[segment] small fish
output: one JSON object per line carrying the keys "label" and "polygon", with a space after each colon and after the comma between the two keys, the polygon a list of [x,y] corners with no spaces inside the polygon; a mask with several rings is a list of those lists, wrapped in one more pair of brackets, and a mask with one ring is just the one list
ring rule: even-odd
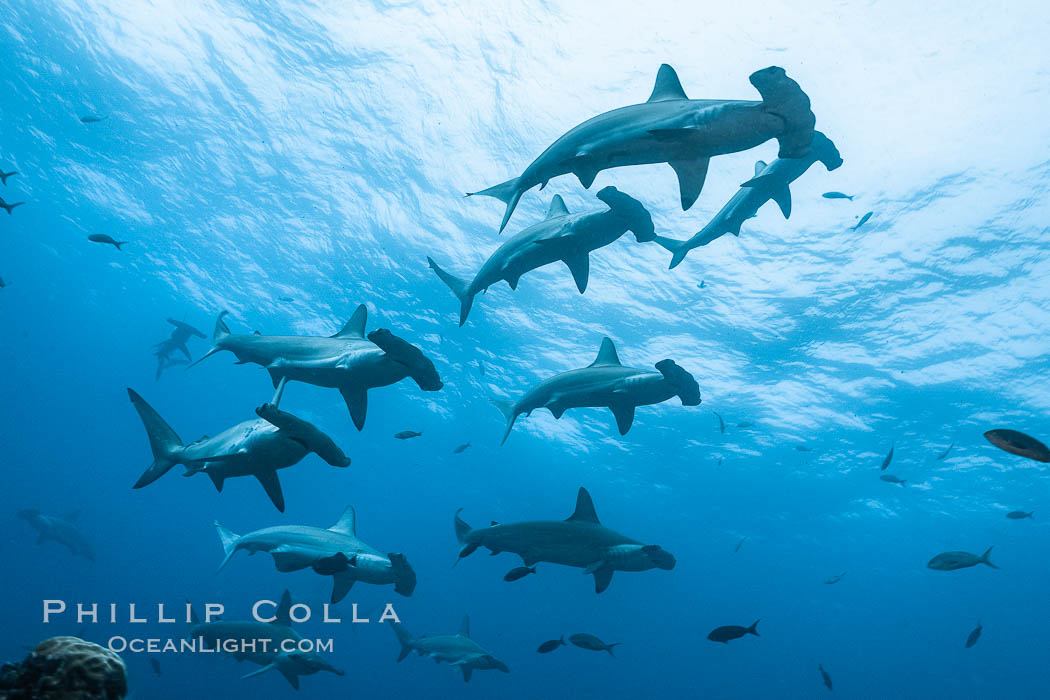
{"label": "small fish", "polygon": [[989,556],[994,546],[987,549],[982,556],[979,557],[971,553],[958,551],[946,552],[937,555],[928,562],[927,567],[936,570],[949,571],[972,567],[980,564],[984,564],[995,569],[999,568],[990,561]]}
{"label": "small fish", "polygon": [[833,576],[825,580],[823,584],[832,585],[838,583],[845,576],[847,572],[843,572],[843,573]]}
{"label": "small fish", "polygon": [[504,577],[504,581],[511,582],[521,579],[530,574],[536,574],[536,566],[530,567],[520,566],[509,571]]}
{"label": "small fish", "polygon": [[722,456],[718,458],[717,465],[715,465],[719,467],[722,466],[723,460]]}
{"label": "small fish", "polygon": [[85,124],[89,124],[96,123],[100,122],[106,119],[109,115],[100,117],[88,114],[80,117],[80,121]]}
{"label": "small fish", "polygon": [[894,453],[894,446],[891,444],[891,448],[881,464],[880,471],[885,471],[892,461]]}
{"label": "small fish", "polygon": [[462,444],[458,446],[453,450],[453,454],[461,454],[466,450],[471,447],[471,443],[469,442]]}
{"label": "small fish", "polygon": [[937,461],[941,461],[945,459],[949,454],[954,446],[954,443],[952,443],[937,457]]}
{"label": "small fish", "polygon": [[486,369],[484,364],[482,360],[478,358],[477,365],[480,376],[486,376]]}
{"label": "small fish", "polygon": [[537,653],[544,654],[549,653],[561,646],[565,646],[566,642],[563,634],[560,639],[550,640],[543,642],[537,649]]}
{"label": "small fish", "polygon": [[17,207],[21,206],[26,202],[17,202],[8,204],[0,197],[0,207],[6,210],[9,215],[11,214],[13,209]]}
{"label": "small fish", "polygon": [[1017,511],[1013,511],[1006,514],[1006,518],[1016,520],[1029,518],[1033,518],[1034,514],[1034,511],[1030,512],[1026,512],[1018,510]]}
{"label": "small fish", "polygon": [[569,641],[576,646],[584,649],[598,651],[607,651],[610,655],[615,657],[612,649],[621,643],[606,644],[598,638],[592,635],[584,633],[578,633],[570,636]]}
{"label": "small fish", "polygon": [[0,183],[6,185],[8,178],[19,174],[18,170],[5,173],[0,170]]}
{"label": "small fish", "polygon": [[718,419],[719,423],[720,434],[725,434],[726,426],[724,421],[720,414],[716,412],[712,411]]}
{"label": "small fish", "polygon": [[852,201],[854,196],[845,194],[837,191],[830,191],[822,194],[822,198],[833,199],[846,199]]}
{"label": "small fish", "polygon": [[157,659],[151,657],[149,660],[152,668],[156,676],[163,676],[159,662]]}
{"label": "small fish", "polygon": [[739,540],[734,549],[734,553],[739,552],[747,537],[744,537]]}
{"label": "small fish", "polygon": [[4,288],[6,285],[6,284],[1,276],[0,279],[0,288]]}
{"label": "small fish", "polygon": [[978,641],[981,635],[983,628],[981,622],[978,621],[977,625],[969,634],[965,644],[965,648],[972,648]]}
{"label": "small fish", "polygon": [[808,447],[804,445],[798,445],[794,448],[800,452],[812,452],[811,448]]}
{"label": "small fish", "polygon": [[751,626],[746,628],[741,626],[732,625],[719,627],[710,632],[707,638],[712,641],[728,644],[729,641],[743,637],[747,634],[751,634],[755,636],[760,636],[757,631],[757,625],[760,620],[756,620]]}
{"label": "small fish", "polygon": [[1018,431],[1007,429],[996,429],[984,432],[984,437],[994,445],[1009,453],[1044,463],[1050,462],[1050,449],[1040,441],[1032,437]]}
{"label": "small fish", "polygon": [[394,438],[401,440],[405,440],[421,436],[423,433],[410,430],[405,430],[394,434]]}
{"label": "small fish", "polygon": [[907,480],[900,479],[894,475],[890,474],[880,474],[880,479],[886,482],[891,483],[902,485],[906,484]]}
{"label": "small fish", "polygon": [[119,251],[121,247],[129,242],[127,241],[117,241],[107,234],[92,234],[88,236],[88,240],[93,242],[107,244],[115,246]]}
{"label": "small fish", "polygon": [[755,427],[755,423],[751,421],[745,421],[737,424],[737,428],[744,429]]}
{"label": "small fish", "polygon": [[700,284],[699,282],[698,288],[700,289],[704,289],[706,286],[706,280],[702,280]]}
{"label": "small fish", "polygon": [[833,690],[833,685],[830,676],[823,667],[822,665],[818,664],[818,668],[821,675],[824,683],[828,690],[831,691]]}
{"label": "small fish", "polygon": [[856,231],[868,221],[872,216],[874,212],[868,211],[851,230]]}
{"label": "small fish", "polygon": [[283,302],[290,303],[294,302],[294,298],[293,298],[289,296],[279,296],[278,300]]}

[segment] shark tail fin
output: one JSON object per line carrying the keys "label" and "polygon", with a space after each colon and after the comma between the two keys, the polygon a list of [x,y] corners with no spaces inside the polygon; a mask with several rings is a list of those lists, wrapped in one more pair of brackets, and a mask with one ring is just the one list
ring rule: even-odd
{"label": "shark tail fin", "polygon": [[191,368],[202,362],[209,357],[223,349],[219,343],[232,334],[224,319],[230,313],[227,311],[222,311],[217,318],[212,339],[213,344],[209,351],[188,366],[187,369]]}
{"label": "shark tail fin", "polygon": [[662,247],[672,253],[672,258],[668,269],[676,268],[685,258],[689,250],[685,245],[686,242],[664,236],[655,236],[653,240]]}
{"label": "shark tail fin", "polygon": [[506,441],[516,420],[517,415],[514,409],[514,403],[509,401],[497,399],[490,399],[491,403],[499,409],[504,416],[507,422],[505,430],[500,444],[503,445]]}
{"label": "shark tail fin", "polygon": [[809,98],[797,83],[787,76],[783,68],[772,66],[753,73],[750,77],[750,81],[762,97],[764,109],[784,120],[785,126],[783,132],[776,137],[780,146],[778,157],[785,158],[800,158],[808,155],[814,136],[815,116],[812,112]]}
{"label": "shark tail fin", "polygon": [[462,509],[456,511],[454,518],[454,527],[457,541],[462,545],[458,556],[457,561],[470,555],[478,548],[478,544],[469,541],[469,536],[472,530],[471,526],[461,519],[459,515]]}
{"label": "shark tail fin", "polygon": [[984,564],[994,569],[998,569],[1000,568],[990,561],[990,553],[994,547],[994,545],[987,549],[981,557],[979,562]]}
{"label": "shark tail fin", "polygon": [[480,191],[467,193],[467,196],[487,196],[499,199],[508,205],[499,229],[500,234],[504,230],[510,218],[514,211],[522,193],[519,183],[519,178],[515,178]]}
{"label": "shark tail fin", "polygon": [[180,438],[158,413],[133,390],[128,388],[128,394],[145,427],[155,461],[142,475],[133,487],[137,489],[146,486],[161,477],[176,464],[183,446]]}
{"label": "shark tail fin", "polygon": [[475,294],[469,291],[470,284],[467,281],[454,276],[440,268],[434,260],[428,256],[427,261],[430,268],[434,270],[437,275],[452,291],[460,301],[461,304],[459,325],[462,327],[466,321],[472,306]]}
{"label": "shark tail fin", "polygon": [[220,572],[224,568],[236,552],[236,546],[239,536],[231,531],[225,528],[217,521],[214,522],[223,547],[225,556],[219,568]]}
{"label": "shark tail fin", "polygon": [[701,404],[701,397],[698,384],[693,376],[687,371],[670,359],[665,359],[656,363],[656,367],[675,390],[684,406],[695,406]]}
{"label": "shark tail fin", "polygon": [[397,661],[399,662],[406,658],[413,649],[414,639],[410,633],[398,622],[392,622],[391,625],[401,645],[400,652]]}

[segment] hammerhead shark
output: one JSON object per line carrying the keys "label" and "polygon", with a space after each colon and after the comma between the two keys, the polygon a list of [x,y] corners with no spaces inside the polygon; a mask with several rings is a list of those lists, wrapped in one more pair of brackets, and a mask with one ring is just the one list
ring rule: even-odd
{"label": "hammerhead shark", "polygon": [[158,360],[158,365],[155,378],[159,378],[164,369],[180,363],[171,356],[178,350],[183,354],[187,362],[191,362],[193,358],[190,354],[187,344],[188,340],[193,337],[206,338],[204,334],[193,326],[168,317],[167,322],[175,327],[169,337],[154,346],[154,353]]}
{"label": "hammerhead shark", "polygon": [[93,548],[75,524],[80,513],[73,512],[64,517],[46,515],[35,509],[20,510],[18,516],[29,524],[38,534],[37,544],[41,544],[47,541],[53,541],[66,547],[75,555],[83,556],[90,561],[95,561],[95,556]]}
{"label": "hammerhead shark", "polygon": [[724,100],[692,100],[688,98],[674,69],[664,63],[659,69],[652,94],[644,104],[632,105],[601,114],[575,127],[559,138],[517,177],[484,190],[467,194],[495,197],[506,203],[507,207],[499,231],[505,228],[522,194],[538,184],[543,189],[551,178],[570,173],[575,174],[584,188],[589,189],[599,171],[615,167],[668,162],[678,176],[683,210],[689,209],[697,199],[703,186],[711,157],[747,150],[775,137],[779,141],[781,158],[800,158],[808,153],[815,122],[808,97],[781,67],[771,66],[750,75],[750,81],[762,97],[762,101]]}
{"label": "hammerhead shark", "polygon": [[633,423],[636,407],[660,403],[677,395],[684,406],[695,406],[701,403],[699,388],[693,376],[670,359],[661,360],[655,364],[657,371],[622,366],[612,340],[604,337],[595,362],[585,368],[572,370],[555,375],[529,390],[516,403],[492,399],[508,421],[500,445],[505,443],[518,416],[545,407],[558,419],[570,408],[589,407],[608,407],[614,414],[620,434],[625,436]]}
{"label": "hammerhead shark", "polygon": [[439,663],[445,662],[459,668],[465,682],[469,682],[474,670],[498,670],[509,674],[509,668],[490,653],[471,639],[470,632],[469,616],[464,616],[458,634],[451,636],[429,636],[413,637],[398,621],[391,624],[401,645],[401,650],[397,661],[400,662],[414,650],[421,656],[429,656]]}
{"label": "hammerhead shark", "polygon": [[486,547],[495,555],[505,551],[520,555],[527,567],[543,562],[583,568],[585,574],[594,574],[596,594],[603,592],[610,584],[614,571],[643,571],[655,568],[670,570],[676,565],[675,557],[658,545],[646,545],[603,526],[596,515],[593,502],[587,490],[581,486],[578,492],[576,507],[572,515],[564,521],[531,521],[504,524],[494,523],[489,527],[473,529],[459,517],[460,508],[454,518],[455,533],[461,546],[458,559],[465,558],[480,547]]}
{"label": "hammerhead shark", "polygon": [[256,409],[258,419],[242,422],[212,437],[206,437],[185,446],[177,434],[141,396],[129,388],[129,396],[145,427],[155,460],[134,485],[135,490],[151,484],[178,463],[186,466],[185,476],[200,473],[206,473],[221,493],[225,479],[244,476],[255,476],[279,511],[284,512],[285,503],[277,471],[294,465],[312,451],[332,466],[349,467],[350,460],[329,436],[310,423],[278,408],[281,391],[277,392],[272,403],[265,404]]}
{"label": "hammerhead shark", "polygon": [[511,238],[492,254],[472,280],[468,282],[444,271],[431,258],[427,258],[429,265],[461,301],[460,326],[465,324],[475,296],[503,279],[515,290],[520,277],[530,271],[561,260],[568,267],[581,294],[585,292],[589,276],[589,253],[614,242],[630,229],[638,242],[654,241],[655,233],[651,216],[640,202],[610,186],[598,191],[597,198],[609,205],[606,209],[570,214],[560,195],[554,195],[545,220],[527,228]]}
{"label": "hammerhead shark", "polygon": [[237,551],[245,550],[250,554],[266,551],[272,555],[278,571],[288,572],[311,568],[321,574],[334,576],[331,604],[343,599],[356,581],[380,585],[394,583],[396,593],[410,597],[416,585],[416,575],[403,554],[393,553],[384,556],[357,538],[355,510],[348,505],[338,521],[328,529],[305,526],[278,526],[261,529],[240,536],[215,523],[226,555],[219,569],[223,569]]}
{"label": "hammerhead shark", "polygon": [[654,237],[657,243],[672,253],[671,270],[679,264],[692,249],[706,245],[727,233],[739,236],[742,223],[756,215],[760,207],[772,199],[777,203],[786,219],[790,217],[792,206],[789,185],[818,160],[831,172],[842,165],[843,161],[834,143],[821,132],[815,131],[809,154],[799,158],[778,158],[768,165],[761,160],[756,163],[754,177],[741,185],[740,189],[703,229],[685,241],[660,236]]}
{"label": "hammerhead shark", "polygon": [[330,337],[270,336],[255,334],[236,335],[231,333],[224,320],[226,312],[220,314],[215,327],[212,348],[196,364],[218,352],[228,350],[236,356],[239,364],[253,363],[264,367],[270,374],[275,386],[281,386],[284,381],[291,380],[340,390],[357,430],[363,429],[367,410],[367,390],[390,385],[410,376],[423,391],[439,391],[443,385],[432,362],[421,350],[384,329],[379,329],[365,335],[367,309],[363,304],[358,306],[351,318],[339,332]]}
{"label": "hammerhead shark", "polygon": [[[341,676],[345,673],[327,664],[320,655],[282,651],[282,644],[296,645],[302,638],[291,626],[291,597],[286,589],[278,605],[272,622],[219,620],[202,623],[191,610],[193,624],[189,632],[189,638],[202,640],[210,649],[223,649],[223,642],[233,642],[228,646],[236,650],[228,653],[236,660],[259,664],[262,668],[243,676],[248,678],[276,668],[296,690],[300,688],[298,676],[311,674],[324,670]],[[253,640],[257,643],[253,645],[244,644]]]}

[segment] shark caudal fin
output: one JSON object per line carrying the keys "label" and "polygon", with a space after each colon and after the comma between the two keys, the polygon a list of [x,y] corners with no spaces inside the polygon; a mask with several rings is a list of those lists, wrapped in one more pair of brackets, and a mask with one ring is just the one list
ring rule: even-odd
{"label": "shark caudal fin", "polygon": [[517,414],[514,407],[514,403],[509,401],[496,399],[490,399],[491,403],[499,409],[507,421],[505,431],[499,445],[503,445],[506,441],[516,420]]}
{"label": "shark caudal fin", "polygon": [[665,359],[656,363],[656,368],[672,386],[684,406],[695,406],[701,404],[701,397],[698,384],[693,376],[670,359]]}
{"label": "shark caudal fin", "polygon": [[224,320],[229,313],[228,311],[222,311],[217,318],[212,339],[213,344],[209,351],[198,359],[190,364],[187,369],[192,368],[214,354],[224,349],[220,342],[232,334]]}
{"label": "shark caudal fin", "polygon": [[672,258],[668,269],[674,269],[684,260],[690,249],[686,246],[686,242],[663,236],[656,236],[652,239],[662,247],[672,253]]}
{"label": "shark caudal fin", "polygon": [[454,276],[448,273],[438,266],[436,262],[428,256],[427,261],[429,266],[437,275],[452,291],[461,302],[459,325],[462,327],[466,321],[472,306],[475,295],[469,291],[469,283],[465,280]]}
{"label": "shark caudal fin", "polygon": [[499,228],[500,234],[504,230],[510,218],[514,211],[522,193],[519,184],[519,178],[515,178],[478,192],[469,192],[466,196],[487,196],[496,198],[504,202],[507,206],[505,214]]}
{"label": "shark caudal fin", "polygon": [[148,485],[162,476],[178,463],[179,455],[184,445],[176,433],[142,397],[133,390],[128,388],[128,394],[145,427],[153,455],[154,461],[138,480],[132,488],[138,489]]}
{"label": "shark caudal fin", "polygon": [[778,158],[800,158],[808,155],[814,136],[815,117],[810,108],[810,100],[797,83],[787,76],[783,68],[772,66],[752,73],[749,80],[762,96],[763,106],[766,111],[779,117],[784,121],[784,130],[776,137],[780,145]]}
{"label": "shark caudal fin", "polygon": [[459,515],[463,508],[459,508],[454,515],[454,527],[457,541],[462,545],[457,560],[467,557],[475,551],[479,545],[469,541],[469,536],[472,531],[471,526],[461,519]]}
{"label": "shark caudal fin", "polygon": [[411,634],[398,622],[392,622],[391,625],[401,646],[400,652],[397,661],[399,662],[405,659],[413,650],[415,641]]}
{"label": "shark caudal fin", "polygon": [[990,561],[990,552],[994,549],[994,545],[989,547],[980,558],[978,562],[988,566],[994,569],[998,569],[1000,568]]}
{"label": "shark caudal fin", "polygon": [[599,191],[595,197],[607,204],[614,213],[625,220],[629,230],[633,232],[637,242],[649,242],[656,239],[655,228],[651,215],[645,207],[637,200],[621,192],[613,186],[607,186]]}
{"label": "shark caudal fin", "polygon": [[225,528],[216,520],[214,523],[221,541],[224,551],[225,556],[218,570],[221,571],[227,564],[236,552],[236,544],[240,536]]}

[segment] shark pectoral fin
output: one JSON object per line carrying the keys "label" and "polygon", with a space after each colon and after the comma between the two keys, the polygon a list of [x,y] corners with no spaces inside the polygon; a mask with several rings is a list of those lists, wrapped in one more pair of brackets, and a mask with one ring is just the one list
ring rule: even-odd
{"label": "shark pectoral fin", "polygon": [[688,210],[695,202],[701,193],[706,177],[709,165],[709,158],[701,158],[696,160],[682,161],[670,161],[669,164],[674,170],[679,178],[681,201],[683,210]]}
{"label": "shark pectoral fin", "polygon": [[280,672],[296,691],[300,689],[300,684],[298,676],[289,669],[282,667],[277,667]]}
{"label": "shark pectoral fin", "polygon": [[589,156],[579,155],[573,166],[572,173],[576,175],[584,189],[589,189],[593,183],[600,169]]}
{"label": "shark pectoral fin", "polygon": [[268,471],[255,474],[256,477],[277,509],[283,513],[285,509],[285,505],[284,498],[279,478],[276,471]]}
{"label": "shark pectoral fin", "polygon": [[585,251],[583,254],[564,258],[565,263],[572,275],[578,289],[581,294],[585,292],[588,284],[589,274],[589,255]]}
{"label": "shark pectoral fin", "polygon": [[225,477],[217,472],[210,470],[206,470],[205,473],[209,476],[215,487],[217,491],[221,493],[223,489]]}
{"label": "shark pectoral fin", "polygon": [[791,211],[791,196],[789,188],[787,185],[783,185],[783,186],[774,190],[772,196],[780,208],[785,218],[786,219],[790,217]]}
{"label": "shark pectoral fin", "polygon": [[367,394],[366,390],[348,389],[339,389],[345,401],[353,422],[355,426],[359,431],[363,429],[367,410]]}
{"label": "shark pectoral fin", "polygon": [[462,673],[463,678],[464,682],[469,682],[472,676],[473,669],[463,664],[460,664],[459,667]]}
{"label": "shark pectoral fin", "polygon": [[589,575],[593,574],[604,566],[605,566],[605,561],[602,559],[600,559],[587,566],[584,570],[584,575]]}
{"label": "shark pectoral fin", "polygon": [[241,677],[243,679],[251,678],[260,675],[278,667],[274,664],[270,663],[254,671],[250,672],[246,674]]}
{"label": "shark pectoral fin", "polygon": [[595,589],[596,593],[599,594],[606,590],[610,583],[613,575],[614,569],[610,567],[603,567],[594,571]]}
{"label": "shark pectoral fin", "polygon": [[356,579],[351,571],[344,571],[333,575],[333,588],[331,598],[331,604],[339,603],[350,591]]}
{"label": "shark pectoral fin", "polygon": [[283,573],[301,570],[309,566],[309,560],[289,546],[284,545],[275,548],[270,551],[276,567],[278,571]]}
{"label": "shark pectoral fin", "polygon": [[342,552],[338,552],[334,555],[316,560],[312,565],[313,570],[317,573],[323,575],[335,575],[344,572],[351,566],[350,559]]}
{"label": "shark pectoral fin", "polygon": [[630,429],[633,423],[635,412],[635,406],[627,404],[615,404],[610,406],[616,420],[619,431],[621,435],[625,435]]}
{"label": "shark pectoral fin", "polygon": [[505,279],[512,291],[516,290],[520,279],[520,275],[508,275]]}

